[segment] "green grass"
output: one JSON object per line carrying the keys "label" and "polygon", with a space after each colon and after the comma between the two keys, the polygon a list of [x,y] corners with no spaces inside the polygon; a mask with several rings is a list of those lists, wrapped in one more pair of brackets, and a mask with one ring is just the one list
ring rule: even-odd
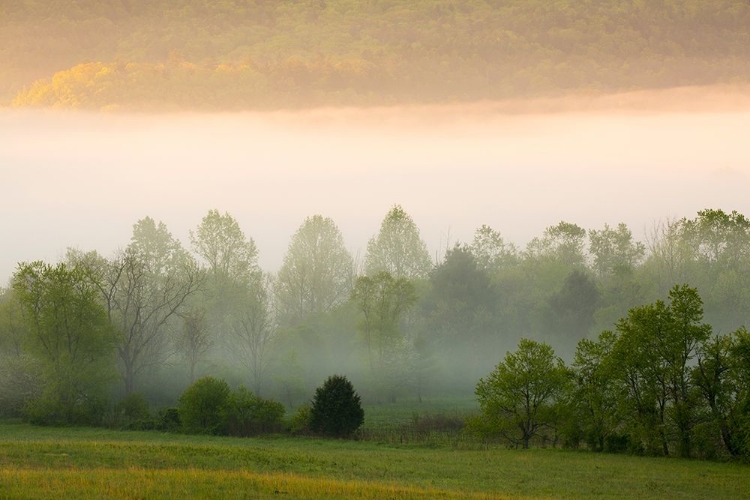
{"label": "green grass", "polygon": [[42,428],[19,424],[0,424],[0,498],[277,498],[283,493],[285,498],[712,498],[750,498],[750,467],[738,464],[620,456],[546,449],[526,450],[461,450],[300,438],[240,439],[71,428]]}

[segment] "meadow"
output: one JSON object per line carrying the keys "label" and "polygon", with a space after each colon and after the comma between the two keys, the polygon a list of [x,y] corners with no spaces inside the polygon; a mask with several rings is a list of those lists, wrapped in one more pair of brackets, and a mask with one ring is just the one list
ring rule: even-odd
{"label": "meadow", "polygon": [[507,498],[511,499],[568,498],[746,498],[750,495],[750,467],[740,464],[602,454],[551,449],[511,450],[500,447],[481,449],[456,449],[451,447],[389,444],[373,442],[281,437],[243,439],[146,432],[128,432],[89,428],[46,428],[17,423],[0,423],[0,498],[26,499],[47,498],[379,498]]}

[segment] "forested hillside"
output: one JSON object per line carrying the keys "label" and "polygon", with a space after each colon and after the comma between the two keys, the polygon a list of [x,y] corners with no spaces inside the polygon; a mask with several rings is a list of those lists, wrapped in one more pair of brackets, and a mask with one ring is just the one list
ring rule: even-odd
{"label": "forested hillside", "polygon": [[747,83],[750,79],[750,4],[745,0],[628,0],[577,1],[519,0],[492,1],[472,0],[224,0],[27,0],[0,4],[0,99],[1,105],[153,110],[158,109],[236,110],[336,105],[371,105],[468,101],[549,95],[577,92],[593,93],[721,83]]}

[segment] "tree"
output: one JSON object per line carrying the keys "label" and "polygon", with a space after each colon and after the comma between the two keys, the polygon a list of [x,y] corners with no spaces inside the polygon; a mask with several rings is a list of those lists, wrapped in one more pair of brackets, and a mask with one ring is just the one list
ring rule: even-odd
{"label": "tree", "polygon": [[372,276],[381,272],[386,272],[397,278],[426,278],[431,269],[432,265],[426,245],[420,237],[419,230],[411,217],[399,205],[395,205],[388,213],[382,223],[378,234],[369,241],[365,261],[366,274]]}
{"label": "tree", "polygon": [[692,367],[692,378],[710,412],[710,422],[717,427],[723,444],[730,455],[750,457],[750,333],[743,327],[730,334],[712,337],[700,347],[697,358],[697,365]]}
{"label": "tree", "polygon": [[513,243],[507,243],[499,232],[486,225],[482,225],[475,233],[471,246],[471,251],[475,258],[479,267],[490,272],[496,271],[504,265],[514,263],[518,257],[518,251]]}
{"label": "tree", "polygon": [[560,290],[548,299],[551,315],[549,319],[549,328],[556,337],[561,337],[565,341],[559,342],[559,346],[569,346],[581,339],[586,337],[594,323],[594,314],[596,310],[599,298],[599,291],[596,285],[586,272],[575,269],[566,277]]}
{"label": "tree", "polygon": [[554,419],[553,407],[561,397],[569,378],[569,374],[561,359],[555,356],[553,349],[548,344],[540,343],[522,338],[516,352],[506,354],[504,361],[498,364],[488,377],[480,379],[475,390],[483,416],[489,420],[493,428],[516,445],[520,444],[527,450],[531,439],[544,428],[550,426]]}
{"label": "tree", "polygon": [[293,326],[312,314],[327,312],[347,299],[352,286],[353,276],[353,259],[345,247],[342,235],[332,219],[316,215],[307,218],[292,238],[275,283],[275,295],[280,322],[286,326]]}
{"label": "tree", "polygon": [[611,355],[616,337],[611,331],[604,331],[599,336],[597,340],[581,339],[578,343],[572,368],[576,383],[572,399],[575,403],[576,416],[590,449],[597,451],[605,450],[606,439],[614,434],[619,423],[618,409],[619,397],[619,386],[610,366],[611,362],[616,362]]}
{"label": "tree", "polygon": [[270,299],[272,293],[270,277],[261,277],[259,282],[250,286],[244,293],[244,299],[240,306],[240,310],[231,321],[233,326],[234,347],[233,351],[245,367],[251,372],[253,380],[253,389],[256,394],[261,395],[263,377],[269,362],[269,355],[275,341],[277,332]]}
{"label": "tree", "polygon": [[584,253],[586,230],[575,224],[562,221],[554,226],[549,227],[545,230],[542,238],[535,238],[528,244],[527,253],[531,256],[540,257],[555,260],[568,267],[580,267],[585,265],[586,258]]}
{"label": "tree", "polygon": [[202,288],[205,277],[195,262],[172,236],[163,223],[156,224],[153,219],[148,217],[135,223],[131,244],[113,259],[107,262],[99,287],[110,320],[117,330],[115,338],[117,351],[121,364],[121,377],[128,395],[135,390],[137,376],[146,368],[163,364],[169,354],[168,347],[167,325],[179,314],[189,297]]}
{"label": "tree", "polygon": [[246,284],[252,279],[258,271],[257,261],[258,251],[253,238],[247,238],[240,228],[238,222],[228,213],[220,214],[218,210],[209,210],[195,232],[190,231],[190,241],[195,252],[207,263],[210,276],[217,280],[232,279]]}
{"label": "tree", "polygon": [[356,302],[363,317],[359,327],[368,351],[368,357],[371,370],[375,370],[376,363],[380,367],[385,359],[389,349],[400,336],[398,328],[403,314],[411,308],[416,301],[416,292],[413,284],[406,278],[395,278],[386,272],[381,272],[373,276],[362,276],[357,279],[352,294],[352,299]]}
{"label": "tree", "polygon": [[[502,325],[497,314],[498,293],[490,278],[489,270],[479,264],[468,247],[457,245],[446,253],[444,261],[435,268],[430,275],[429,281],[431,285],[420,302],[420,310],[423,320],[423,340],[433,348],[451,353],[445,364],[454,367],[458,374],[472,376],[473,381],[487,370],[487,353],[493,351],[504,338]],[[496,359],[488,360],[494,365]]]}
{"label": "tree", "polygon": [[659,300],[652,304],[631,309],[627,317],[617,323],[618,338],[613,349],[613,358],[618,361],[618,370],[626,388],[632,418],[644,432],[639,436],[647,452],[655,452],[654,437],[658,437],[662,453],[669,456],[670,442],[669,435],[672,429],[677,436],[677,448],[681,456],[688,457],[691,452],[691,432],[696,423],[695,393],[690,375],[690,366],[700,347],[710,336],[712,327],[702,322],[703,313],[702,302],[696,290],[686,285],[676,286],[669,292],[669,304]]}
{"label": "tree", "polygon": [[230,390],[228,385],[225,381],[211,377],[203,377],[188,387],[180,397],[178,406],[179,416],[185,430],[190,433],[224,434],[226,430],[226,423],[225,419],[226,409],[230,399]]}
{"label": "tree", "polygon": [[190,231],[190,239],[193,250],[207,266],[207,277],[204,292],[200,298],[207,310],[207,324],[208,332],[218,345],[231,352],[231,335],[233,328],[229,321],[231,317],[236,316],[242,307],[241,303],[247,289],[260,281],[260,270],[257,263],[258,251],[253,239],[245,236],[236,220],[228,213],[220,214],[218,210],[209,210],[195,231]]}
{"label": "tree", "polygon": [[112,372],[112,335],[105,311],[97,300],[97,288],[83,268],[60,264],[53,266],[39,261],[29,264],[21,264],[13,277],[13,288],[23,309],[26,320],[27,336],[24,342],[31,356],[40,363],[43,380],[43,389],[40,397],[32,402],[29,411],[32,420],[47,423],[97,423],[101,417]]}
{"label": "tree", "polygon": [[361,402],[351,383],[345,376],[333,375],[326,380],[323,385],[317,388],[312,402],[310,427],[315,432],[325,435],[343,438],[348,437],[356,431],[364,422],[364,411],[361,406]]}
{"label": "tree", "polygon": [[206,318],[206,311],[197,309],[192,309],[178,314],[182,321],[182,327],[176,341],[176,346],[189,366],[191,385],[195,380],[195,370],[198,364],[204,361],[213,344],[207,327]]}
{"label": "tree", "polygon": [[607,223],[602,230],[589,230],[589,250],[593,258],[593,268],[600,280],[607,280],[611,277],[632,271],[642,260],[645,254],[645,245],[640,242],[634,242],[631,231],[625,223],[621,223],[613,230]]}

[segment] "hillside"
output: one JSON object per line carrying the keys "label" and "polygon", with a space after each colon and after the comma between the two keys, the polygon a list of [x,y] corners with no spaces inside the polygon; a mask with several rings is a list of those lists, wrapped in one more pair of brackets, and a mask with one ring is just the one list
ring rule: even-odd
{"label": "hillside", "polygon": [[409,103],[460,102],[518,97],[549,96],[578,92],[599,94],[626,90],[750,82],[750,4],[745,0],[628,0],[508,0],[502,1],[464,0],[224,0],[27,0],[0,4],[0,101],[1,105],[153,110],[233,110],[304,107],[322,105],[375,105]]}

